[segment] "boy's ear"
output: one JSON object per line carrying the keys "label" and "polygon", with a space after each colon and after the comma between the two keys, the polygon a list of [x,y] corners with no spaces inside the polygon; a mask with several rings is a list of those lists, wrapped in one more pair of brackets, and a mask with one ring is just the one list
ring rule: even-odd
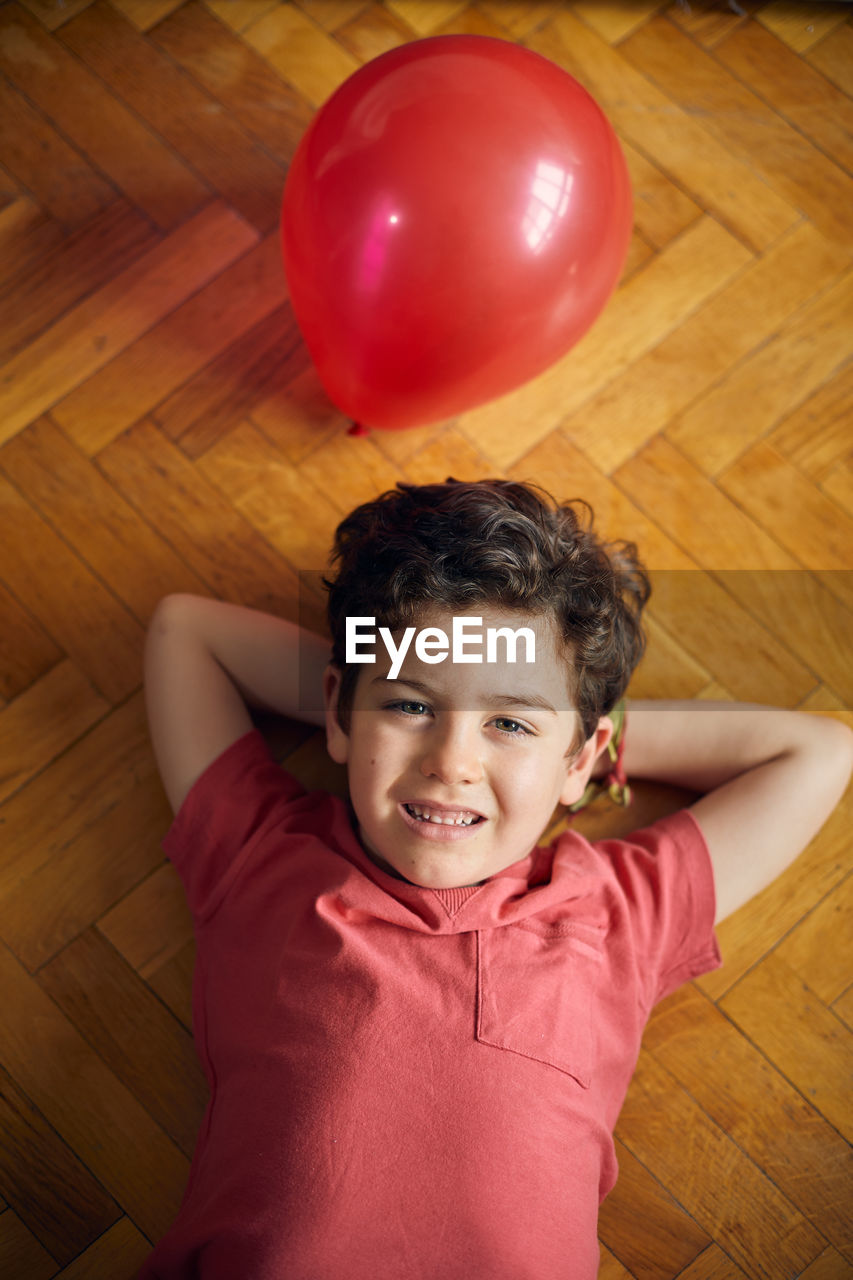
{"label": "boy's ear", "polygon": [[323,679],[323,689],[325,708],[325,719],[327,750],[333,761],[339,764],[346,763],[348,756],[349,738],[342,728],[338,718],[338,702],[342,678],[340,669],[330,664],[325,669]]}
{"label": "boy's ear", "polygon": [[597,728],[585,743],[577,757],[571,762],[563,790],[560,795],[560,803],[567,806],[573,804],[582,797],[593,769],[601,753],[607,746],[614,733],[614,724],[609,716],[602,716],[599,720]]}

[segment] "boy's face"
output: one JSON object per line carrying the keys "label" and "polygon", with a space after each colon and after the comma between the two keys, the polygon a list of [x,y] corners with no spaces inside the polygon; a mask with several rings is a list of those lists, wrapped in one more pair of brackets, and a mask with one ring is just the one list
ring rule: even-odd
{"label": "boy's face", "polygon": [[[509,663],[504,641],[497,644],[497,662],[454,663],[450,652],[440,664],[427,664],[416,655],[413,641],[395,679],[386,678],[393,664],[377,634],[376,662],[362,667],[355,690],[348,734],[338,724],[336,710],[340,673],[330,666],[326,672],[327,741],[333,759],[348,766],[349,789],[364,849],[381,868],[419,886],[445,888],[477,884],[529,854],[559,802],[570,804],[581,797],[594,761],[611,736],[612,724],[606,716],[581,751],[566,758],[580,725],[568,695],[566,660],[559,648],[552,620],[484,606],[466,613],[483,619],[482,627],[529,627],[536,633],[535,662],[526,663],[524,640],[519,640],[517,662]],[[438,627],[452,638],[452,613],[438,608],[422,615],[417,628]],[[487,653],[468,644],[467,652]]]}

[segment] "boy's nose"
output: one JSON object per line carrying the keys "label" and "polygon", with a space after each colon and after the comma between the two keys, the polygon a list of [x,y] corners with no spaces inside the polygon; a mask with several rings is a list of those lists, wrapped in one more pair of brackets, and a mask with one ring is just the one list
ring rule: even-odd
{"label": "boy's nose", "polygon": [[434,726],[421,761],[421,772],[427,777],[436,777],[442,782],[449,785],[465,782],[479,782],[484,774],[480,756],[478,736],[471,728],[461,723]]}

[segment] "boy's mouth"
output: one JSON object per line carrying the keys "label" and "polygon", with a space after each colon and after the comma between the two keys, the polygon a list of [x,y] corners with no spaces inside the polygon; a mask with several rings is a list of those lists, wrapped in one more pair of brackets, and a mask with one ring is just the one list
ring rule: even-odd
{"label": "boy's mouth", "polygon": [[403,807],[412,818],[419,822],[448,826],[469,827],[485,820],[482,815],[467,809],[455,809],[409,803],[404,803]]}

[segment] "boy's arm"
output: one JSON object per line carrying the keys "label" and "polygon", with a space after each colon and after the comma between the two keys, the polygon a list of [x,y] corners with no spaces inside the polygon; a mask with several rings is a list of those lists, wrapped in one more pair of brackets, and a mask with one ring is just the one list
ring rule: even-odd
{"label": "boy's arm", "polygon": [[160,601],[149,624],[145,649],[145,692],[150,734],[163,784],[174,812],[178,810],[191,785],[224,750],[253,727],[248,705],[321,725],[323,721],[322,673],[329,659],[330,643],[286,620],[254,610],[188,594],[173,594]]}
{"label": "boy's arm", "polygon": [[691,702],[629,702],[623,763],[628,778],[649,778],[706,793],[690,807],[708,844],[715,875],[718,921],[738,908],[771,881],[800,853],[822,826],[845,791],[853,765],[853,733],[839,720],[751,704]]}

